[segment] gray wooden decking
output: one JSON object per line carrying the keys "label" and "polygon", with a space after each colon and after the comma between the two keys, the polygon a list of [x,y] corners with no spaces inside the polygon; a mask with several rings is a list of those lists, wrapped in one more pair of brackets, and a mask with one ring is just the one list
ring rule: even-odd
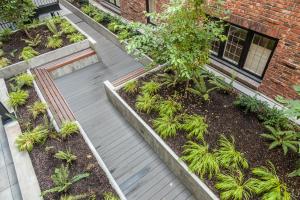
{"label": "gray wooden decking", "polygon": [[112,43],[104,38],[104,37],[90,28],[86,23],[82,22],[72,15],[69,17],[98,42],[96,49],[103,61],[68,75],[55,80],[58,87],[69,104],[77,119],[82,125],[96,149],[106,164],[122,190],[128,199],[146,200],[148,199],[157,200],[161,199],[172,200],[194,199],[190,192],[186,189],[167,167],[159,158],[151,148],[114,108],[107,99],[103,85],[103,81],[108,80],[113,80],[141,66],[141,65]]}

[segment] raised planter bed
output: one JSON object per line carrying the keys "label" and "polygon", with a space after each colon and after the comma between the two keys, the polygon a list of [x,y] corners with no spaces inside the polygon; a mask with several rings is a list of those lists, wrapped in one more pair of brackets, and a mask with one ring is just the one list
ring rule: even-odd
{"label": "raised planter bed", "polygon": [[[292,195],[292,199],[299,199],[300,195],[300,177],[288,177],[288,174],[295,169],[298,156],[296,153],[289,151],[285,156],[280,148],[276,148],[268,151],[269,142],[259,135],[263,133],[268,133],[261,121],[252,113],[244,114],[246,113],[232,104],[240,91],[236,91],[231,94],[226,94],[221,91],[215,91],[211,93],[209,102],[204,102],[200,97],[189,93],[185,99],[184,92],[185,85],[180,84],[175,87],[171,87],[161,86],[157,94],[164,99],[172,98],[173,93],[180,97],[175,99],[184,107],[180,113],[203,115],[208,126],[207,132],[204,136],[205,141],[209,144],[209,149],[213,150],[218,148],[218,141],[220,134],[224,134],[228,139],[232,135],[235,139],[235,145],[237,150],[244,154],[249,164],[249,169],[243,170],[246,178],[252,177],[251,169],[255,167],[266,166],[266,161],[269,160],[274,164],[279,178],[286,183],[288,190]],[[209,180],[206,176],[201,181],[198,174],[194,174],[189,171],[188,163],[181,161],[180,157],[184,155],[183,150],[183,146],[190,140],[197,143],[202,143],[194,138],[187,139],[187,132],[183,130],[178,130],[176,136],[162,139],[156,131],[153,122],[158,116],[157,112],[153,111],[148,114],[137,110],[135,105],[137,97],[141,91],[140,87],[144,82],[148,82],[152,80],[161,83],[159,78],[155,76],[163,71],[148,72],[136,79],[139,92],[132,94],[126,93],[123,88],[126,83],[116,87],[107,81],[104,83],[108,98],[111,102],[129,122],[143,137],[158,154],[161,158],[168,166],[191,191],[198,199],[218,199],[219,192],[214,186],[217,181],[215,177]],[[257,199],[258,195],[253,195],[251,199]],[[226,173],[222,168],[221,173]],[[154,104],[160,104],[160,101]]]}
{"label": "raised planter bed", "polygon": [[[48,38],[54,35],[50,31],[44,23],[37,27],[29,29],[29,33],[32,38],[30,39],[25,35],[24,31],[20,30],[14,32],[5,40],[0,48],[5,53],[0,58],[4,58],[9,60],[9,65],[0,68],[0,78],[4,78],[6,79],[26,71],[26,69],[40,66],[50,62],[54,60],[62,58],[66,56],[82,50],[86,49],[90,47],[90,43],[87,39],[74,43],[69,40],[68,36],[69,34],[64,33],[62,29],[57,22],[56,27],[61,33],[60,37],[62,41],[61,48],[51,48],[46,46]],[[25,60],[20,56],[24,47],[29,47],[29,44],[25,44],[25,40],[33,41],[37,35],[40,35],[40,42],[35,46],[30,47],[39,54],[27,60]],[[81,34],[74,26],[76,34]],[[65,18],[62,20],[67,22]]]}
{"label": "raised planter bed", "polygon": [[[14,161],[17,160],[17,163],[31,163],[25,168],[21,168],[26,171],[20,171],[20,164],[15,166],[18,176],[22,195],[24,199],[40,199],[40,193],[54,186],[51,176],[54,172],[54,169],[58,168],[63,164],[68,167],[70,173],[70,177],[82,173],[89,173],[89,176],[71,185],[67,192],[57,193],[50,193],[44,196],[44,199],[60,199],[64,195],[87,195],[86,199],[92,197],[96,199],[104,199],[105,193],[113,194],[122,200],[126,199],[107,168],[78,122],[76,122],[78,129],[78,134],[73,134],[63,140],[59,134],[62,127],[58,127],[56,122],[53,123],[54,127],[48,134],[46,141],[40,144],[35,144],[31,152],[19,152],[15,143],[15,139],[21,134],[29,134],[25,131],[31,130],[40,125],[45,126],[53,120],[53,115],[48,106],[46,115],[40,114],[34,119],[28,108],[38,101],[46,102],[41,92],[34,80],[33,87],[26,86],[21,89],[29,92],[29,97],[25,104],[19,106],[16,113],[20,126],[17,132],[15,128],[8,128],[11,134],[8,136]],[[67,166],[65,161],[55,158],[53,155],[59,151],[64,151],[69,150],[78,158]],[[26,169],[31,172],[30,179],[35,181],[30,181],[27,186],[25,180],[29,179],[24,175],[27,173]],[[7,81],[7,86],[9,82],[14,84],[14,81]],[[33,189],[25,189],[31,185]],[[40,188],[40,190],[33,191],[34,188]],[[13,122],[14,127],[18,122]]]}
{"label": "raised planter bed", "polygon": [[[88,24],[92,27],[97,31],[103,35],[117,46],[125,51],[126,51],[125,46],[126,46],[126,42],[120,42],[120,40],[118,36],[114,33],[110,31],[107,27],[108,23],[107,22],[99,23],[96,21],[91,17],[80,10],[80,6],[71,4],[69,1],[65,0],[60,0],[60,3],[76,15],[82,20]],[[149,56],[145,55],[140,58],[138,58],[138,61],[144,65],[146,66],[147,65],[151,63],[152,63],[152,59]],[[106,12],[104,11],[99,9],[98,7],[94,6],[94,8],[99,10],[99,12]],[[112,19],[113,18],[115,17],[111,15]]]}

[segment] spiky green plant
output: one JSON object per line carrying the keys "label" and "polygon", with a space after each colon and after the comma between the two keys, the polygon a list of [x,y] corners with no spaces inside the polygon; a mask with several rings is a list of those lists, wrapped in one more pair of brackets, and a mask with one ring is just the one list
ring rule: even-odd
{"label": "spiky green plant", "polygon": [[177,112],[178,112],[182,110],[182,105],[179,103],[171,99],[167,100],[165,100],[161,102],[158,104],[157,109],[158,111],[160,116],[165,116],[163,115],[172,116]]}
{"label": "spiky green plant", "polygon": [[8,58],[3,57],[1,58],[0,59],[0,69],[5,67],[9,65],[11,62]]}
{"label": "spiky green plant", "polygon": [[138,96],[135,105],[136,109],[141,112],[146,112],[148,114],[153,110],[155,109],[155,105],[158,99],[159,98],[155,95],[153,96],[148,93],[144,93],[144,94]]}
{"label": "spiky green plant", "polygon": [[15,82],[15,84],[18,89],[22,89],[22,87],[26,86],[31,87],[33,86],[33,82],[34,78],[33,76],[27,73],[23,73],[19,75],[18,75],[11,80],[14,80]]}
{"label": "spiky green plant", "polygon": [[286,155],[289,149],[295,152],[299,151],[298,150],[299,144],[300,146],[299,134],[293,131],[284,131],[278,130],[270,126],[266,126],[267,130],[268,128],[269,133],[261,134],[261,136],[267,139],[272,141],[272,142],[269,147],[269,149],[273,149],[277,147],[281,146],[285,155]]}
{"label": "spiky green plant", "polygon": [[46,114],[47,110],[47,105],[44,103],[40,101],[36,101],[33,105],[28,107],[28,111],[31,112],[31,113],[33,117],[33,119],[36,119],[38,115],[42,114]]}
{"label": "spiky green plant", "polygon": [[103,22],[103,21],[105,17],[106,16],[102,13],[101,12],[97,12],[94,16],[93,19],[99,23]]}
{"label": "spiky green plant", "polygon": [[54,20],[51,19],[46,21],[46,25],[48,29],[53,35],[54,36],[60,36],[61,34],[61,32],[59,32]]}
{"label": "spiky green plant", "polygon": [[245,113],[251,112],[252,113],[259,113],[267,106],[266,103],[263,102],[258,100],[256,97],[252,97],[247,95],[239,95],[237,99],[235,100],[234,105],[243,109]]}
{"label": "spiky green plant", "polygon": [[71,185],[85,178],[89,177],[90,174],[89,173],[85,173],[79,174],[71,178],[69,174],[69,170],[68,167],[67,167],[62,164],[60,168],[55,168],[54,174],[51,177],[52,180],[55,186],[47,190],[43,191],[41,195],[44,196],[49,193],[56,193],[67,192]]}
{"label": "spiky green plant", "polygon": [[293,126],[290,121],[282,110],[280,110],[274,107],[272,108],[268,108],[270,107],[266,106],[261,113],[258,114],[259,119],[262,121],[264,125],[275,127],[275,128],[285,130],[289,130],[293,129]]}
{"label": "spiky green plant", "polygon": [[49,37],[47,38],[47,42],[46,47],[49,48],[55,49],[58,48],[62,47],[63,43],[63,41],[60,36],[54,36],[56,35]]}
{"label": "spiky green plant", "polygon": [[40,144],[44,142],[47,138],[48,134],[48,130],[46,129],[42,126],[37,126],[36,128],[31,131],[27,131],[18,136],[16,140],[16,144],[19,151],[32,151],[33,148],[35,144]]}
{"label": "spiky green plant", "polygon": [[125,29],[123,30],[118,33],[118,37],[120,41],[125,40],[129,38],[131,34],[130,33],[128,30]]}
{"label": "spiky green plant", "polygon": [[219,145],[219,149],[217,151],[216,149],[216,154],[215,154],[220,165],[221,166],[227,169],[237,169],[242,168],[246,169],[250,166],[249,165],[246,158],[245,158],[244,154],[236,150],[235,145],[235,141],[233,136],[231,136],[230,140],[223,135],[221,135],[219,140],[218,141]]}
{"label": "spiky green plant", "polygon": [[66,121],[65,123],[64,121],[60,130],[60,134],[63,139],[64,139],[73,134],[78,133],[79,133],[79,128],[76,122],[74,122]]}
{"label": "spiky green plant", "polygon": [[193,115],[185,115],[184,118],[183,123],[181,126],[182,129],[188,132],[188,137],[191,138],[195,137],[196,138],[203,141],[204,139],[204,135],[207,131],[208,126],[205,121],[205,118],[201,116],[195,114]]}
{"label": "spiky green plant", "polygon": [[24,60],[26,61],[40,54],[38,53],[40,52],[35,51],[32,47],[28,46],[26,47],[24,47],[19,57],[19,58]]}
{"label": "spiky green plant", "polygon": [[71,34],[76,32],[76,30],[67,20],[63,20],[60,24],[61,30],[66,34]]}
{"label": "spiky green plant", "polygon": [[74,43],[79,42],[85,39],[85,37],[80,33],[74,33],[67,36],[67,37],[71,43]]}
{"label": "spiky green plant", "polygon": [[121,30],[121,26],[122,26],[118,21],[114,20],[115,21],[110,22],[107,27],[110,31],[115,33],[116,32]]}
{"label": "spiky green plant", "polygon": [[184,149],[183,154],[185,155],[180,158],[188,163],[189,169],[193,172],[199,174],[202,179],[204,176],[208,176],[209,179],[213,178],[212,177],[220,172],[219,164],[218,163],[216,157],[213,152],[211,152],[210,153],[208,144],[205,142],[203,142],[203,145],[190,141],[188,141],[183,147]]}
{"label": "spiky green plant", "polygon": [[119,198],[114,194],[110,192],[105,192],[104,195],[104,200],[119,200]]}
{"label": "spiky green plant", "polygon": [[245,178],[241,171],[237,171],[237,173],[235,174],[228,175],[222,174],[218,174],[217,177],[217,182],[215,185],[216,189],[220,190],[220,198],[223,200],[247,200],[251,198],[252,196],[252,188],[249,180],[245,180]]}
{"label": "spiky green plant", "polygon": [[81,6],[81,10],[86,14],[92,17],[93,16],[94,16],[96,12],[96,8],[90,4],[86,5],[85,4],[82,8]]}
{"label": "spiky green plant", "polygon": [[141,88],[142,93],[147,93],[152,95],[157,93],[159,91],[160,87],[160,83],[154,82],[155,81],[151,81],[149,82],[144,82],[143,86]]}
{"label": "spiky green plant", "polygon": [[153,120],[153,125],[156,132],[164,139],[171,137],[172,137],[176,136],[177,132],[178,129],[180,125],[177,117],[165,115]]}
{"label": "spiky green plant", "polygon": [[55,158],[66,161],[68,163],[66,164],[70,164],[74,161],[77,160],[77,156],[72,153],[70,149],[69,149],[65,151],[58,151],[54,156]]}
{"label": "spiky green plant", "polygon": [[138,91],[138,87],[137,84],[138,84],[137,80],[132,80],[134,81],[130,81],[124,85],[124,88],[123,88],[126,93],[130,93],[132,94],[137,92]]}
{"label": "spiky green plant", "polygon": [[15,109],[16,109],[20,106],[24,105],[26,103],[29,96],[29,93],[26,91],[22,90],[18,90],[14,92],[10,92],[9,95],[8,104]]}
{"label": "spiky green plant", "polygon": [[274,166],[271,162],[268,162],[268,167],[263,166],[261,167],[257,167],[252,170],[253,175],[257,177],[256,178],[252,178],[248,181],[250,186],[256,194],[260,195],[262,200],[291,200],[291,194],[288,192],[286,184],[282,182],[278,176],[277,176],[275,167]]}

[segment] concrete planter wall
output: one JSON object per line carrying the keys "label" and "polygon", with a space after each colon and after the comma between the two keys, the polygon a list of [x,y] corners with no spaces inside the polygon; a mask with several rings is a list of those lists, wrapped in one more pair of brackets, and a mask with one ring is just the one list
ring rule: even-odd
{"label": "concrete planter wall", "polygon": [[117,90],[120,88],[115,88],[109,81],[105,81],[104,85],[106,92],[108,98],[111,102],[119,111],[125,118],[141,135],[147,142],[166,164],[181,181],[191,192],[197,199],[206,200],[216,200],[220,199],[194,174],[189,171],[188,167],[160,137],[158,135],[125,101],[118,95]]}
{"label": "concrete planter wall", "polygon": [[[117,36],[118,35],[116,35],[101,24],[97,22],[93,19],[84,13],[79,9],[66,0],[59,0],[60,3],[69,10],[76,15],[82,20],[92,27],[98,32],[105,36],[105,37],[111,41],[117,46],[125,51],[127,50],[125,49],[126,43],[122,44],[119,40]],[[147,65],[151,63],[152,61],[152,59],[146,55],[142,56],[144,57],[138,59],[138,61],[144,65]]]}
{"label": "concrete planter wall", "polygon": [[27,61],[22,61],[8,66],[4,68],[0,69],[0,78],[4,78],[5,79],[10,78],[16,75],[24,72],[28,69],[30,68],[34,68],[45,64],[50,62],[64,57],[82,50],[86,49],[90,47],[90,43],[87,39],[80,42],[69,45],[40,55],[33,58]]}

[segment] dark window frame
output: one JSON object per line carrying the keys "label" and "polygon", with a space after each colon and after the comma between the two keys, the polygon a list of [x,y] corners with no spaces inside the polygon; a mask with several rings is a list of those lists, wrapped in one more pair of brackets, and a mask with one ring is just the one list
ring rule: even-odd
{"label": "dark window frame", "polygon": [[[149,13],[150,11],[150,9],[149,0],[145,0],[146,4],[146,12]],[[155,25],[155,23],[151,22],[151,21],[150,17],[147,17],[147,23],[150,24]]]}
{"label": "dark window frame", "polygon": [[[239,62],[240,63],[236,64],[227,60],[223,58],[226,42],[220,42],[220,46],[218,52],[211,53],[210,57],[215,60],[240,73],[258,82],[261,82],[264,77],[264,76],[275,51],[278,44],[279,40],[275,38],[269,36],[249,29],[247,29],[238,25],[227,22],[225,22],[229,25],[225,27],[225,35],[228,35],[229,29],[231,25],[245,30],[248,32],[246,37],[245,44],[242,51]],[[261,76],[258,75],[244,68],[245,63],[247,58],[253,38],[256,34],[262,36],[275,41],[274,46],[270,55],[267,62],[263,72]]]}
{"label": "dark window frame", "polygon": [[116,0],[112,0],[115,2],[113,3],[109,1],[111,0],[104,0],[105,2],[119,9],[120,9],[120,6],[117,5]]}

